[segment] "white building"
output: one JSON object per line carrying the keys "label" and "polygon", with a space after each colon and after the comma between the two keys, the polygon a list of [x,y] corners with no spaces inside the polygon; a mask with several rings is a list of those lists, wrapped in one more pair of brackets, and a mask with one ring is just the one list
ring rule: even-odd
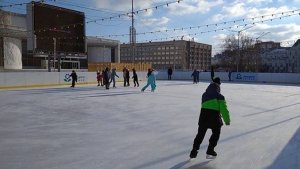
{"label": "white building", "polygon": [[106,62],[119,63],[120,63],[120,43],[118,40],[114,40],[101,38],[93,37],[90,36],[86,38],[87,48],[88,59],[88,63]]}
{"label": "white building", "polygon": [[9,12],[1,10],[0,11],[0,69],[22,69],[22,40],[26,39],[26,29],[27,31],[26,22],[26,15]]}

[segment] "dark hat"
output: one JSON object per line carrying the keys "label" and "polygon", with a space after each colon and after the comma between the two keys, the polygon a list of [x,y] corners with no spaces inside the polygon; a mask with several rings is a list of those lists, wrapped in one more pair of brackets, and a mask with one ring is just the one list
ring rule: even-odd
{"label": "dark hat", "polygon": [[213,80],[213,82],[219,84],[220,85],[221,84],[220,79],[219,77],[215,77]]}

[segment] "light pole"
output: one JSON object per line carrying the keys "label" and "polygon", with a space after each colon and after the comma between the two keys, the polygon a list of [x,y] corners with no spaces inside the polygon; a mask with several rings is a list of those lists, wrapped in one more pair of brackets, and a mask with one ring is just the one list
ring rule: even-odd
{"label": "light pole", "polygon": [[54,49],[53,56],[53,61],[54,73],[55,71],[55,67],[56,63],[55,65],[56,57],[56,42],[57,44],[56,39],[57,38],[53,38]]}
{"label": "light pole", "polygon": [[133,3],[134,3],[133,0],[132,1],[132,6],[131,19],[132,23],[131,21],[131,31],[130,29],[131,33],[131,35],[130,39],[131,37],[131,41],[132,57],[132,63],[136,62],[135,61],[135,51],[134,47],[135,43],[135,33],[134,22],[134,18]]}
{"label": "light pole", "polygon": [[240,36],[241,32],[251,28],[255,26],[253,25],[249,27],[246,27],[245,29],[245,27],[242,29],[238,31],[228,30],[234,32],[238,32],[238,56],[236,60],[237,72],[239,72],[239,68],[240,56]]}
{"label": "light pole", "polygon": [[[262,34],[261,34],[256,38],[255,39],[255,43],[257,44],[258,43],[258,39],[270,33],[271,32],[262,32]],[[261,51],[259,47],[259,52],[254,52],[256,53],[255,62],[255,71],[258,72],[258,70],[257,65],[258,67],[257,58],[257,53],[259,53],[260,55]],[[257,48],[255,47],[254,47],[255,49]]]}

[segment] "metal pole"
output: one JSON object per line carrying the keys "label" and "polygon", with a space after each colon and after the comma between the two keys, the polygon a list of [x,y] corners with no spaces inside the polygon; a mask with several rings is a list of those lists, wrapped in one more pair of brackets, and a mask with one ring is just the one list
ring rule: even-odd
{"label": "metal pole", "polygon": [[53,57],[54,55],[53,61],[54,71],[55,73],[55,68],[56,54],[56,38],[53,38],[54,44],[54,51],[53,55],[54,53]]}
{"label": "metal pole", "polygon": [[50,60],[51,55],[49,53],[48,58],[48,72],[51,72],[51,63],[50,65],[51,58]]}
{"label": "metal pole", "polygon": [[236,62],[237,66],[237,72],[239,72],[239,66],[240,52],[240,43],[239,45],[240,33],[242,31],[238,31],[238,51],[237,64]]}
{"label": "metal pole", "polygon": [[132,1],[132,18],[131,33],[131,41],[132,45],[131,43],[132,47],[132,63],[134,63],[134,56],[135,58],[134,54],[135,56],[134,49],[134,19],[133,4],[133,0]]}
{"label": "metal pole", "polygon": [[174,51],[173,60],[173,71],[175,71],[175,55],[177,58],[178,53],[177,55],[177,52],[176,46],[173,40],[174,47]]}

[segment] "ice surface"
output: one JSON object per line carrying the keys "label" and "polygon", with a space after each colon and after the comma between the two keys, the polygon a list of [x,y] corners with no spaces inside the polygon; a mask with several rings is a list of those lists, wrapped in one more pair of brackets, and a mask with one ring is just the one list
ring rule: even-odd
{"label": "ice surface", "polygon": [[143,93],[139,91],[144,84],[140,83],[140,88],[124,87],[119,83],[115,89],[106,90],[96,85],[78,86],[73,89],[68,87],[15,90],[0,90],[0,169],[177,169],[182,168],[201,169],[300,169],[300,87],[296,85],[256,84],[236,83],[222,83],[221,91],[226,98],[232,121],[230,126],[223,126],[220,140],[216,150],[218,157],[213,161],[205,159],[205,154],[211,132],[208,131],[201,147],[197,158],[189,163],[189,154],[196,133],[202,94],[209,83],[205,81],[195,85],[190,81],[158,81],[157,90],[153,93],[149,89]]}

